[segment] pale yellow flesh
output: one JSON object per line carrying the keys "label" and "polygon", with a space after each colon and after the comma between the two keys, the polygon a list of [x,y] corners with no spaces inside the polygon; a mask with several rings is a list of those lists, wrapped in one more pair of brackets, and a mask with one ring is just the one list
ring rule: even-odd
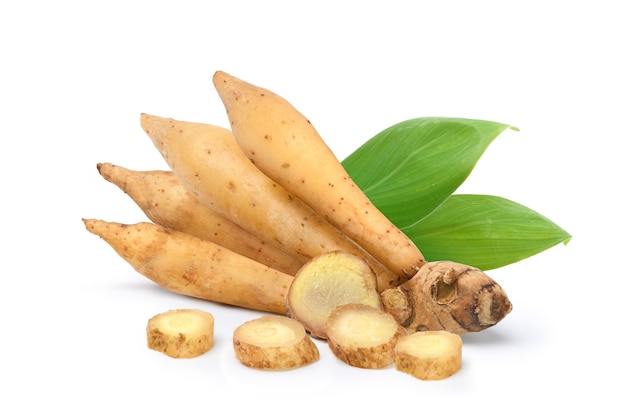
{"label": "pale yellow flesh", "polygon": [[236,328],[233,337],[233,345],[236,357],[244,365],[251,368],[263,370],[288,370],[312,363],[319,359],[319,351],[305,330],[302,324],[295,320],[287,317],[267,315],[247,322]]}
{"label": "pale yellow flesh", "polygon": [[147,331],[148,347],[174,358],[190,358],[199,356],[207,352],[213,347],[214,339],[214,318],[210,313],[194,309],[181,309],[164,312],[153,317],[148,321]]}
{"label": "pale yellow flesh", "polygon": [[400,338],[406,334],[405,329],[397,323],[390,314],[371,306],[360,304],[348,304],[336,307],[327,320],[325,326],[329,348],[337,358],[352,366],[369,369],[379,369],[391,365],[395,360],[395,345]]}
{"label": "pale yellow flesh", "polygon": [[346,346],[359,347],[372,347],[380,345],[389,341],[398,332],[399,326],[392,316],[377,309],[374,310],[359,308],[342,309],[336,314],[330,316],[326,324],[326,331],[328,338],[339,344]]}
{"label": "pale yellow flesh", "polygon": [[332,312],[337,306],[353,303],[369,305],[378,308],[382,308],[380,297],[376,289],[376,276],[368,265],[363,259],[345,252],[328,252],[313,259],[302,267],[294,278],[288,294],[288,309],[290,316],[300,321],[313,336],[320,338],[326,338],[324,327],[326,321]]}
{"label": "pale yellow flesh", "polygon": [[396,368],[401,371],[423,380],[440,380],[451,376],[461,369],[462,357],[462,340],[460,336],[446,331],[425,331],[411,334],[400,339],[396,345]]}
{"label": "pale yellow flesh", "polygon": [[261,347],[265,347],[286,346],[296,344],[304,335],[304,330],[302,326],[292,320],[283,320],[283,318],[273,317],[271,319],[263,318],[245,323],[239,327],[236,333],[236,337],[241,341]]}

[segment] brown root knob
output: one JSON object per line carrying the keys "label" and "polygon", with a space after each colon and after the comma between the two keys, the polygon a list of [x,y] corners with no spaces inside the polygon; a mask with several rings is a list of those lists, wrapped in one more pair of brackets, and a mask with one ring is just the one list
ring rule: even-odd
{"label": "brown root knob", "polygon": [[449,261],[439,261],[425,264],[416,275],[407,282],[396,289],[383,292],[382,299],[385,309],[410,331],[443,330],[459,334],[480,331],[492,326],[502,320],[512,309],[512,305],[503,289],[492,279],[477,268]]}

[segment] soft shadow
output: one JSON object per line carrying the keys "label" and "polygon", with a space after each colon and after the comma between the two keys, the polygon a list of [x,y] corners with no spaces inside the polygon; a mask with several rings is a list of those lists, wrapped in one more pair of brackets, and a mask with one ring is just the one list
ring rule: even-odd
{"label": "soft shadow", "polygon": [[121,290],[130,292],[143,291],[141,292],[164,293],[173,293],[164,289],[164,288],[149,280],[144,280],[128,279],[128,281],[123,283],[112,283],[106,286],[108,288],[117,291]]}
{"label": "soft shadow", "polygon": [[464,345],[482,346],[491,345],[508,344],[512,343],[514,338],[509,334],[497,328],[490,328],[480,332],[470,333],[461,335]]}

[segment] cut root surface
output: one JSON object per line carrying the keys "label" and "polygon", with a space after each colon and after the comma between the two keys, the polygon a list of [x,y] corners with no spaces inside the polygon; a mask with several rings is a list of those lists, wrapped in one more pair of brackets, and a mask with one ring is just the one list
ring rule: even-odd
{"label": "cut root surface", "polygon": [[264,370],[285,370],[300,367],[319,360],[319,351],[305,330],[304,326],[296,320],[282,316],[267,315],[247,322],[236,328],[233,337],[233,345],[237,359],[247,367]]}
{"label": "cut root surface", "polygon": [[199,356],[207,352],[214,346],[214,318],[210,313],[194,309],[180,309],[164,312],[153,317],[148,321],[147,330],[147,342],[150,349],[161,352],[173,358],[191,358]]}
{"label": "cut root surface", "polygon": [[450,377],[461,369],[462,357],[462,340],[459,335],[445,331],[426,331],[414,333],[403,337],[396,343],[396,369],[422,380],[440,380]]}
{"label": "cut root surface", "polygon": [[289,316],[301,322],[310,333],[315,337],[326,339],[325,324],[332,311],[338,306],[346,304],[365,304],[382,310],[382,303],[377,289],[376,276],[367,262],[359,257],[345,252],[333,251],[318,256],[312,259],[303,266],[295,276],[288,293],[287,304]]}
{"label": "cut root surface", "polygon": [[362,368],[373,369],[385,368],[395,361],[395,346],[400,337],[406,335],[406,330],[396,322],[393,316],[375,307],[359,304],[346,304],[336,308],[329,317],[326,323],[326,331],[329,347],[336,357],[349,365]]}

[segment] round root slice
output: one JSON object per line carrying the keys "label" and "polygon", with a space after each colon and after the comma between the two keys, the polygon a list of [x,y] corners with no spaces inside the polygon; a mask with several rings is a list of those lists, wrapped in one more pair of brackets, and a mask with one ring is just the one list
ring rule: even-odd
{"label": "round root slice", "polygon": [[332,251],[316,256],[302,266],[295,276],[289,289],[287,300],[287,309],[289,317],[296,319],[302,323],[312,336],[322,339],[326,339],[325,322],[336,307],[346,304],[366,304],[383,310],[381,298],[377,290],[377,280],[375,274],[365,259],[346,252],[338,251]]}
{"label": "round root slice", "polygon": [[462,357],[462,340],[459,335],[445,331],[425,331],[415,333],[402,337],[396,345],[396,369],[422,380],[440,380],[451,376],[461,369]]}
{"label": "round root slice", "polygon": [[319,352],[317,347],[306,332],[304,326],[296,320],[282,316],[267,315],[242,324],[235,329],[233,337],[233,344],[237,360],[248,367],[263,370],[283,370],[292,369],[312,363],[319,359]]}
{"label": "round root slice", "polygon": [[360,304],[347,304],[335,308],[326,322],[326,332],[329,347],[336,357],[348,364],[355,367],[370,369],[380,369],[393,364],[395,357],[395,347],[398,340],[406,334],[406,330],[398,324],[392,315],[374,307]]}
{"label": "round root slice", "polygon": [[149,348],[163,353],[173,358],[191,358],[199,356],[207,352],[214,346],[214,317],[210,313],[195,309],[178,309],[159,314],[149,319],[147,327],[147,340]]}

